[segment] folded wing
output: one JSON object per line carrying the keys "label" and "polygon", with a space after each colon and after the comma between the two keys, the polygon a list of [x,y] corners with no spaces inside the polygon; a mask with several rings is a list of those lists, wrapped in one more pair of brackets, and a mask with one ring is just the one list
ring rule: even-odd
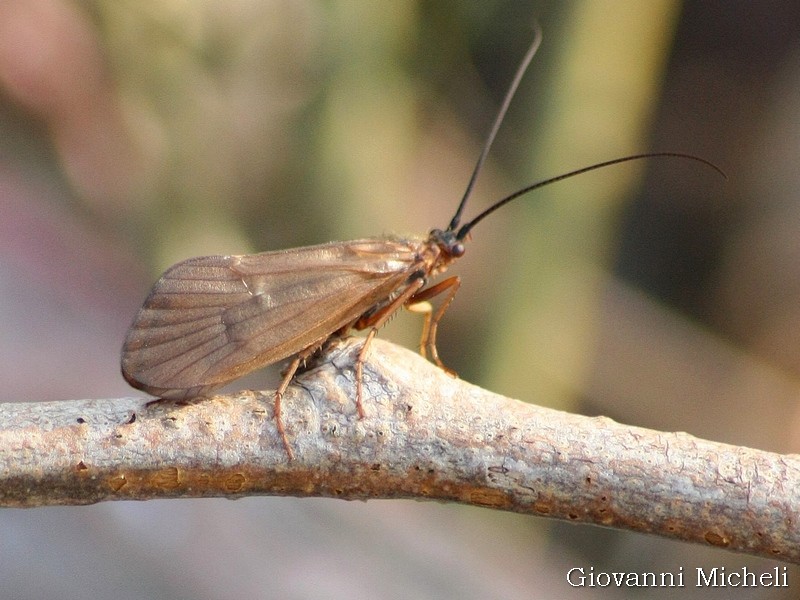
{"label": "folded wing", "polygon": [[172,267],[157,281],[129,330],[122,350],[122,372],[132,386],[162,397],[180,398],[201,395],[249,372],[321,343],[336,331],[351,324],[365,312],[403,288],[409,276],[418,269],[418,241],[377,239],[327,244],[283,251],[239,256],[212,256],[189,259]]}

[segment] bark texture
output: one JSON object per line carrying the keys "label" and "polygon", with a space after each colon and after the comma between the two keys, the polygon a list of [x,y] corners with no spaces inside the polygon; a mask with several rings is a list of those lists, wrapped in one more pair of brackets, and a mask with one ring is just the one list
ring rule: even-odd
{"label": "bark texture", "polygon": [[0,404],[0,507],[88,504],[107,500],[258,495],[324,496],[346,499],[407,498],[456,502],[654,534],[792,562],[800,562],[800,458],[700,440],[685,433],[666,433],[622,425],[603,417],[590,418],[539,407],[495,394],[449,376],[411,351],[375,339],[364,369],[365,419],[357,418],[353,361],[362,343],[358,338],[335,343],[289,389],[283,400],[283,421],[296,458],[290,461],[276,432],[272,391],[247,391],[188,402],[131,398]]}

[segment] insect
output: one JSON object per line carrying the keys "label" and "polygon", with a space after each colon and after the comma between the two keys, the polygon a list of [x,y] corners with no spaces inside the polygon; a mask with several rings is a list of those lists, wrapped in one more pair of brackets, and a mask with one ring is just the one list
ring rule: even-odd
{"label": "insect", "polygon": [[[372,238],[248,255],[195,257],[172,266],[157,281],[131,325],[122,348],[122,374],[132,386],[163,398],[180,399],[201,396],[258,368],[292,357],[273,399],[277,430],[289,457],[294,457],[281,419],[281,399],[301,364],[330,338],[354,330],[369,330],[355,363],[356,405],[359,417],[365,416],[362,400],[362,369],[372,340],[386,320],[401,307],[415,308],[425,314],[419,351],[445,370],[436,348],[437,327],[460,286],[460,279],[454,275],[426,288],[429,279],[444,272],[452,262],[464,255],[469,232],[484,218],[511,201],[538,188],[575,175],[614,164],[654,156],[675,156],[702,162],[721,172],[715,165],[699,157],[678,153],[657,153],[634,155],[603,162],[529,185],[493,204],[464,225],[460,224],[463,211],[517,87],[539,45],[542,36],[537,32],[504,98],[456,212],[446,229],[434,229],[425,237],[404,239],[392,237]],[[442,299],[435,311],[427,301],[441,295]]]}

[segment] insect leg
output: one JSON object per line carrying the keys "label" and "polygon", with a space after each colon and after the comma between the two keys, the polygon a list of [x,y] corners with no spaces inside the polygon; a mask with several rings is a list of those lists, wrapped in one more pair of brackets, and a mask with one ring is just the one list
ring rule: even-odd
{"label": "insect leg", "polygon": [[[413,294],[406,302],[406,306],[413,310],[415,305],[418,312],[425,312],[425,318],[420,345],[421,348],[429,349],[431,358],[438,366],[451,375],[456,374],[444,365],[438,355],[436,340],[439,322],[442,318],[455,296],[461,284],[459,276],[452,276],[430,287]],[[446,293],[445,298],[435,312],[426,307],[421,311],[419,305],[436,296],[442,293]],[[425,357],[428,352],[421,352]]]}
{"label": "insect leg", "polygon": [[289,444],[286,432],[283,423],[281,412],[281,401],[284,394],[290,383],[297,371],[303,358],[298,354],[291,362],[286,370],[282,381],[275,393],[274,400],[274,415],[277,431],[281,439],[290,461],[295,457]]}
{"label": "insect leg", "polygon": [[406,304],[424,285],[425,281],[422,276],[411,281],[406,289],[396,298],[386,305],[364,319],[360,319],[353,327],[357,329],[371,328],[363,344],[355,363],[355,372],[357,392],[356,405],[360,420],[365,417],[362,401],[362,391],[363,367],[369,347],[378,330],[386,321],[393,314],[402,306]]}
{"label": "insect leg", "polygon": [[318,349],[320,345],[315,344],[299,352],[292,360],[283,375],[283,379],[276,391],[274,398],[274,415],[277,431],[281,439],[290,461],[294,459],[294,455],[289,443],[282,419],[281,406],[281,401],[284,394],[299,368],[300,364],[304,361]]}
{"label": "insect leg", "polygon": [[356,395],[356,406],[359,417],[359,419],[363,419],[365,416],[362,399],[363,391],[362,393],[363,366],[370,343],[377,333],[377,329],[373,327],[369,332],[360,351],[355,364],[355,372],[357,392]]}
{"label": "insect leg", "polygon": [[433,313],[433,307],[431,303],[427,301],[423,301],[413,304],[406,304],[405,308],[411,312],[422,314],[424,318],[422,331],[419,344],[419,352],[422,357],[427,359],[428,355],[426,341],[428,339],[432,313]]}

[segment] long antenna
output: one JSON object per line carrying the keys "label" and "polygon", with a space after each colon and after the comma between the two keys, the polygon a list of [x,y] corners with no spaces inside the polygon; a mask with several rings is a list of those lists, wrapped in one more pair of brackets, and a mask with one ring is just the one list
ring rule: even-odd
{"label": "long antenna", "polygon": [[458,228],[465,205],[473,190],[478,175],[481,170],[511,102],[520,82],[526,71],[542,40],[541,30],[536,25],[534,39],[523,59],[507,92],[473,171],[463,197],[447,229],[452,232]]}
{"label": "long antenna", "polygon": [[655,152],[626,156],[598,163],[572,171],[534,183],[515,192],[498,201],[460,228],[455,238],[459,240],[464,240],[474,226],[496,210],[515,199],[527,193],[553,183],[591,171],[620,163],[636,160],[655,157],[675,157],[697,161],[715,170],[727,180],[727,175],[718,166],[707,160],[693,155],[674,152]]}

